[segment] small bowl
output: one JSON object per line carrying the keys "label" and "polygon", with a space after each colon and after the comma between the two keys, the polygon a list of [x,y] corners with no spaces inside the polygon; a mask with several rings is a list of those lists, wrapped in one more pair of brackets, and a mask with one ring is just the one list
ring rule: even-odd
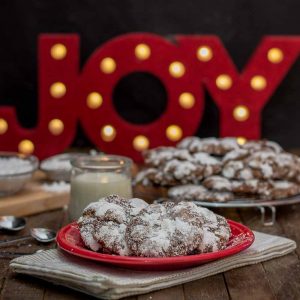
{"label": "small bowl", "polygon": [[72,166],[70,162],[72,160],[77,157],[86,155],[88,154],[82,153],[64,153],[66,154],[61,154],[52,156],[42,161],[40,165],[40,169],[44,172],[46,173],[48,179],[54,181],[64,181],[68,182],[70,181]]}
{"label": "small bowl", "polygon": [[[38,167],[39,162],[37,157],[33,156],[28,156],[17,153],[11,152],[0,152],[0,197],[11,195],[16,193],[22,189],[27,182],[31,179],[34,172]],[[17,165],[19,160],[22,164]],[[10,160],[10,165],[8,164]]]}

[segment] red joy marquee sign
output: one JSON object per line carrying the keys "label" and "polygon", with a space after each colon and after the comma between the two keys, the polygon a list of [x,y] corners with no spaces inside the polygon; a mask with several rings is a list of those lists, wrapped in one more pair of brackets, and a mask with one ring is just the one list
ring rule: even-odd
{"label": "red joy marquee sign", "polygon": [[[42,158],[64,151],[71,143],[75,135],[77,121],[81,123],[89,139],[103,151],[131,156],[136,160],[140,160],[140,152],[144,149],[161,145],[172,145],[183,137],[194,134],[202,118],[204,103],[203,86],[208,90],[220,110],[220,136],[233,136],[251,139],[260,138],[260,121],[262,109],[297,58],[300,50],[300,37],[269,36],[264,38],[255,51],[241,74],[239,74],[222,43],[216,36],[184,35],[175,36],[175,41],[171,42],[159,36],[145,33],[140,34],[128,34],[115,38],[100,46],[90,57],[81,71],[79,69],[79,37],[73,34],[59,35],[41,34],[38,44],[39,108],[38,126],[31,130],[20,127],[13,107],[0,107],[0,149],[28,153],[33,153]],[[160,118],[149,124],[143,125],[131,124],[119,116],[112,103],[113,90],[119,80],[130,72],[149,72],[160,79],[168,92],[168,102],[166,110]]]}

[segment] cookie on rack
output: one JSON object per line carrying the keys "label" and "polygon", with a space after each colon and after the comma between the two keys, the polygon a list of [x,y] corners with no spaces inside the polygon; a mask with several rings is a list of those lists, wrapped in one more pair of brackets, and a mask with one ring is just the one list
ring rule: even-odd
{"label": "cookie on rack", "polygon": [[299,185],[293,182],[282,180],[279,180],[275,181],[271,181],[272,188],[271,191],[271,196],[270,198],[274,199],[278,199],[287,198],[299,194],[300,190]]}
{"label": "cookie on rack", "polygon": [[293,179],[297,177],[299,171],[298,164],[298,157],[293,154],[285,152],[278,153],[267,151],[257,151],[247,158],[245,162],[253,171],[254,177],[262,179],[278,179],[285,180]]}
{"label": "cookie on rack", "polygon": [[203,186],[210,190],[213,190],[223,192],[231,192],[232,190],[232,185],[231,181],[224,177],[220,176],[210,176],[212,177],[208,177],[202,182]]}
{"label": "cookie on rack", "polygon": [[264,181],[256,179],[252,179],[248,180],[233,180],[231,181],[232,187],[232,191],[236,194],[248,196],[246,195],[258,195],[262,194],[263,195],[267,195],[271,193],[270,189],[271,190],[272,186],[269,181]]}
{"label": "cookie on rack", "polygon": [[249,167],[247,165],[244,161],[238,160],[231,160],[224,164],[222,171],[222,175],[227,178],[230,179],[246,180],[253,179],[254,177],[253,170]]}
{"label": "cookie on rack", "polygon": [[186,149],[190,151],[191,153],[200,152],[205,152],[213,155],[217,155],[217,156],[226,154],[226,153],[239,148],[239,146],[235,138],[205,138],[201,139],[197,137],[187,137],[177,144],[177,147],[181,149]]}
{"label": "cookie on rack", "polygon": [[134,198],[129,200],[116,195],[111,195],[101,199],[97,202],[93,202],[84,209],[82,217],[78,221],[79,230],[84,243],[88,247],[94,251],[100,251],[103,253],[122,255],[129,255],[129,251],[125,237],[125,233],[127,225],[131,218],[137,215],[140,211],[148,206],[146,202],[140,199]]}
{"label": "cookie on rack", "polygon": [[229,192],[210,191],[208,189],[201,185],[195,185],[190,184],[186,185],[176,186],[169,189],[168,193],[168,197],[177,202],[182,201],[193,201],[214,202],[225,202],[230,201],[234,199],[234,197],[233,193]]}
{"label": "cookie on rack", "polygon": [[193,160],[193,158],[187,149],[179,149],[172,147],[156,147],[158,148],[148,150],[144,152],[143,153],[145,163],[149,166],[156,167],[158,167],[164,164],[168,161],[176,159],[180,161],[189,161]]}
{"label": "cookie on rack", "polygon": [[249,141],[245,143],[245,144],[241,146],[242,149],[246,149],[247,150],[251,153],[255,153],[257,151],[270,151],[275,153],[279,153],[283,151],[282,147],[277,143],[273,141],[265,140],[257,140],[255,141]]}

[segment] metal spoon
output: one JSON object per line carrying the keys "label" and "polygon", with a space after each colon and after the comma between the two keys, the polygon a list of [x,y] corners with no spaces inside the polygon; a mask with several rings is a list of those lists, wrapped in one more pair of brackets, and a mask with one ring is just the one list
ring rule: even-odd
{"label": "metal spoon", "polygon": [[9,231],[18,231],[24,229],[24,228],[26,225],[26,221],[24,218],[12,216],[0,216],[0,229],[3,229]]}
{"label": "metal spoon", "polygon": [[33,228],[30,230],[30,234],[29,236],[21,237],[13,239],[8,240],[0,241],[0,247],[13,245],[14,244],[17,242],[21,242],[29,240],[33,238],[38,241],[42,243],[48,243],[54,241],[56,236],[56,232],[53,230],[45,228]]}

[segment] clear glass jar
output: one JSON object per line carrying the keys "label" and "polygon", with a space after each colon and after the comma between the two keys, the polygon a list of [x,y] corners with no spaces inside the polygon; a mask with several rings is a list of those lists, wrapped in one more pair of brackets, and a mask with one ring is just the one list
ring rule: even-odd
{"label": "clear glass jar", "polygon": [[102,155],[100,156],[81,156],[71,161],[72,166],[71,179],[71,197],[69,207],[69,219],[72,221],[78,219],[82,213],[83,209],[90,203],[98,200],[103,197],[107,196],[111,194],[116,194],[128,198],[132,198],[131,170],[132,164],[132,160],[126,157],[114,155]]}

